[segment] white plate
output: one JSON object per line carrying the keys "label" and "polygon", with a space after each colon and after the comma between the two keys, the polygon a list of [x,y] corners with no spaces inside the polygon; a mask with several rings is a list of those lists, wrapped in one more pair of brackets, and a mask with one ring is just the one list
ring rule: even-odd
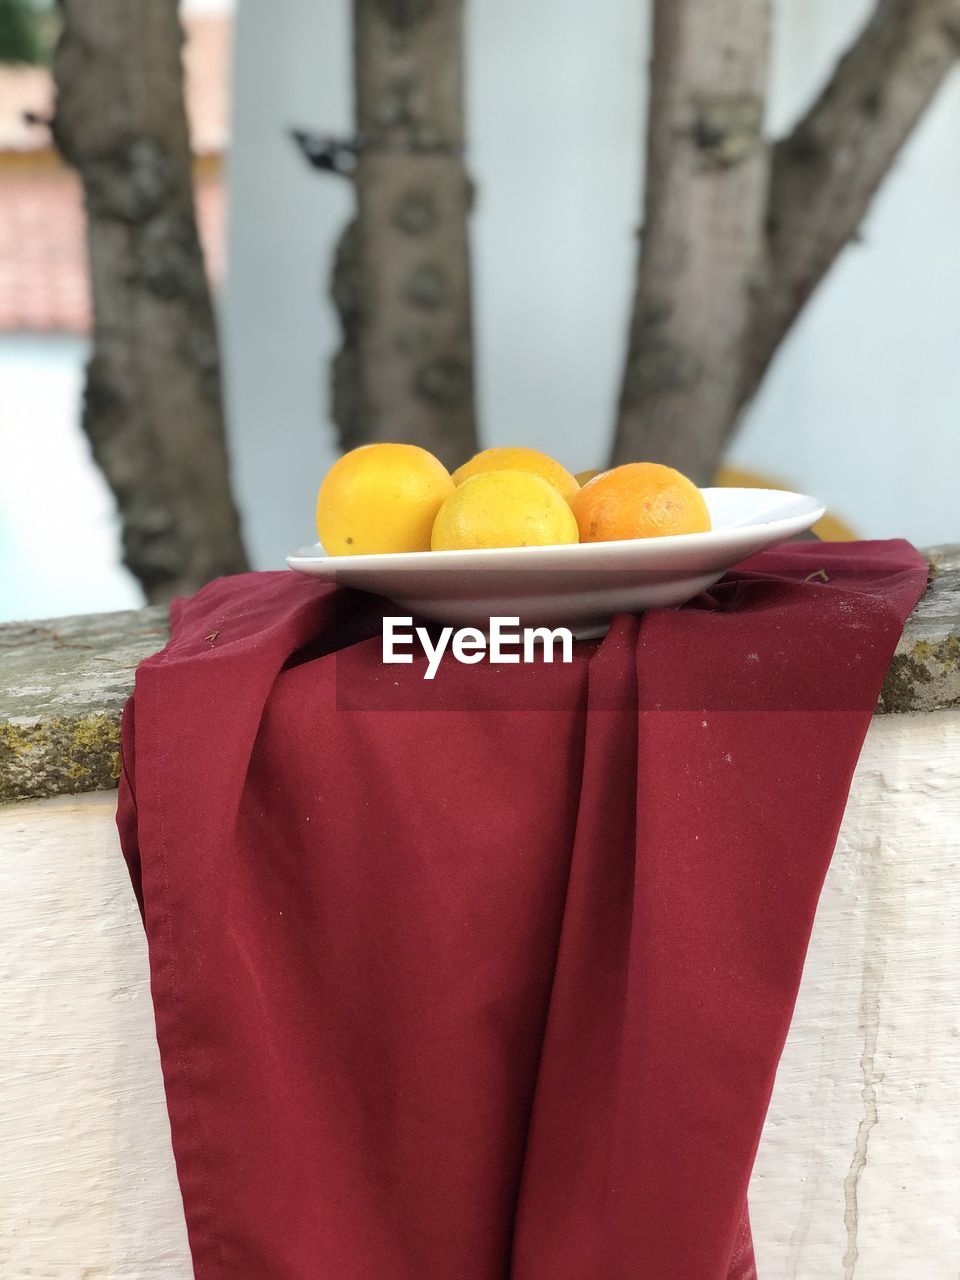
{"label": "white plate", "polygon": [[567,626],[580,637],[603,634],[616,613],[680,605],[717,581],[727,569],[746,557],[781,542],[811,527],[825,512],[812,496],[763,489],[709,488],[702,490],[714,524],[711,532],[631,540],[559,546],[341,556],[326,556],[319,544],[286,558],[293,570],[384,596],[408,614],[451,624],[487,628],[491,616],[519,617],[521,625]]}

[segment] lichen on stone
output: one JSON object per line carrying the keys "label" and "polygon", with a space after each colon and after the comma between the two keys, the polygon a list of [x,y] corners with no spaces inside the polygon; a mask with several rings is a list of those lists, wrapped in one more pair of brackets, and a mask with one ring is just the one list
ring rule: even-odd
{"label": "lichen on stone", "polygon": [[901,646],[895,654],[885,679],[878,706],[878,712],[889,713],[923,711],[960,706],[960,635],[952,631],[943,637],[935,640],[922,638]]}
{"label": "lichen on stone", "polygon": [[0,802],[109,789],[116,786],[120,771],[119,740],[119,716],[96,713],[75,718],[58,716],[24,725],[0,720]]}

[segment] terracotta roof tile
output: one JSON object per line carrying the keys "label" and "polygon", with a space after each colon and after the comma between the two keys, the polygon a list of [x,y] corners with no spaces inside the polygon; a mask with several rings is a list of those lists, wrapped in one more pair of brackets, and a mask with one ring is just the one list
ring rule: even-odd
{"label": "terracotta roof tile", "polygon": [[[24,110],[47,116],[51,110],[52,92],[49,72],[43,68],[0,68],[0,333],[20,330],[86,332],[90,326],[90,304],[81,192],[78,180],[51,152],[49,134],[44,128],[24,124]],[[230,20],[213,14],[188,18],[185,57],[188,107],[194,148],[198,155],[220,155],[228,140]],[[224,254],[224,195],[218,175],[197,178],[196,193],[200,229],[212,281],[221,279]]]}
{"label": "terracotta roof tile", "polygon": [[[0,173],[0,332],[25,330],[85,333],[90,328],[90,304],[81,191],[75,174],[63,168],[48,171]],[[209,273],[213,282],[220,280],[223,268],[224,204],[222,184],[216,175],[197,179],[196,188],[197,210]]]}

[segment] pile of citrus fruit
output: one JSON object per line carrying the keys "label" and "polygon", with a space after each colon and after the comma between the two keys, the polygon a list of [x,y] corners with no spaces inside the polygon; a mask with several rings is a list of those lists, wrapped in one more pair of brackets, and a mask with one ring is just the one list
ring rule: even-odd
{"label": "pile of citrus fruit", "polygon": [[707,506],[697,486],[678,471],[656,463],[629,463],[591,477],[584,484],[551,457],[527,447],[485,449],[451,475],[439,460],[424,449],[409,444],[364,445],[342,456],[322,482],[317,503],[318,535],[327,555],[344,555],[556,545],[641,538],[708,531],[711,526]]}

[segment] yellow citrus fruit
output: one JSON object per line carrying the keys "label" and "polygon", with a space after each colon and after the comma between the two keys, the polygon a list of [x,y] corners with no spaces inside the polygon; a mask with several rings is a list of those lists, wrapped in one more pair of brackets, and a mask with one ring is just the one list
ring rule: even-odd
{"label": "yellow citrus fruit", "polygon": [[710,531],[711,521],[706,502],[695,484],[675,469],[657,463],[630,463],[612,469],[590,480],[572,499],[571,508],[576,517],[582,542],[618,540]]}
{"label": "yellow citrus fruit", "polygon": [[541,477],[556,488],[565,499],[570,500],[580,487],[575,477],[558,462],[547,455],[531,448],[519,447],[497,447],[487,449],[477,454],[453,473],[454,483],[459,485],[469,478],[488,472],[507,470],[531,473]]}
{"label": "yellow citrus fruit", "polygon": [[336,555],[423,551],[429,550],[432,527],[443,500],[454,491],[453,480],[444,465],[429,452],[415,445],[379,443],[360,447],[345,454],[330,468],[319,489],[316,513],[318,536],[327,554]]}
{"label": "yellow citrus fruit", "polygon": [[569,505],[552,485],[538,475],[516,470],[482,472],[463,481],[443,503],[434,524],[431,545],[434,550],[454,550],[568,544],[578,542],[577,524]]}

